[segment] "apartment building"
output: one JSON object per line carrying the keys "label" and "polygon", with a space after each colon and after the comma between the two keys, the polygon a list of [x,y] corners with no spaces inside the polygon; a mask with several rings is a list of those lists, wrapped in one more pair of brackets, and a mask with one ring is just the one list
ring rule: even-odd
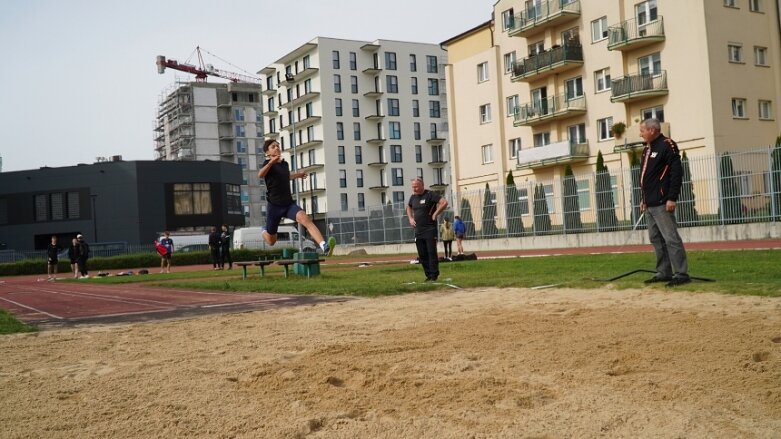
{"label": "apartment building", "polygon": [[320,223],[327,213],[341,215],[364,212],[372,206],[383,206],[389,203],[405,203],[410,194],[409,181],[416,176],[422,176],[428,187],[445,192],[450,186],[447,117],[444,71],[445,53],[438,45],[384,40],[370,42],[318,37],[302,45],[258,72],[263,82],[263,117],[267,137],[278,139],[292,168],[307,172],[309,178],[294,183],[294,189],[302,207]]}
{"label": "apartment building", "polygon": [[781,46],[779,0],[615,0],[593,1],[567,0],[498,0],[491,20],[441,43],[448,52],[449,63],[446,71],[455,192],[503,185],[509,171],[516,181],[561,179],[568,163],[576,174],[593,172],[599,151],[609,169],[628,168],[630,152],[640,153],[639,122],[651,116],[663,121],[663,132],[673,137],[690,158],[751,149],[772,144],[781,131]]}
{"label": "apartment building", "polygon": [[162,95],[154,128],[155,150],[155,160],[178,161],[221,161],[239,164],[242,170],[242,183],[240,187],[240,197],[246,226],[260,226],[265,224],[265,183],[257,178],[258,164],[263,162],[262,144],[264,135],[261,108],[261,89],[257,84],[245,83],[223,83],[185,82],[178,83]]}

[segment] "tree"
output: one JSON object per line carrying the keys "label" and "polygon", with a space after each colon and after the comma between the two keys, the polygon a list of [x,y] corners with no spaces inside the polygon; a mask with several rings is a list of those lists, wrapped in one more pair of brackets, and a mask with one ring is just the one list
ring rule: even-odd
{"label": "tree", "polygon": [[540,184],[535,186],[534,195],[534,231],[535,235],[540,234],[545,234],[550,233],[552,227],[543,185]]}
{"label": "tree", "polygon": [[771,176],[773,203],[773,217],[776,221],[781,220],[781,135],[776,139],[776,143],[771,155]]}
{"label": "tree", "polygon": [[570,232],[579,232],[583,231],[583,227],[581,219],[578,195],[577,192],[577,186],[574,174],[570,165],[566,165],[563,181],[564,228],[565,233]]}
{"label": "tree", "polygon": [[699,220],[697,211],[695,207],[695,195],[693,191],[693,184],[691,180],[691,172],[688,158],[684,150],[681,157],[682,173],[682,184],[675,212],[677,222],[682,226],[696,226]]}
{"label": "tree", "polygon": [[514,182],[513,176],[511,171],[508,171],[508,175],[506,180],[505,195],[506,225],[508,235],[514,237],[524,235],[524,227],[521,216],[522,214],[517,188]]}
{"label": "tree", "polygon": [[731,156],[727,153],[721,154],[719,179],[720,185],[720,191],[721,215],[724,224],[732,224],[742,222],[742,209],[738,182],[738,178],[735,174]]}
{"label": "tree", "polygon": [[471,206],[467,198],[462,198],[460,213],[460,216],[465,225],[466,232],[465,235],[467,237],[475,237],[475,229],[473,217],[471,211]]}
{"label": "tree", "polygon": [[616,230],[618,221],[615,212],[615,204],[613,196],[610,172],[604,164],[604,160],[600,150],[598,153],[596,167],[596,185],[597,217],[597,226],[599,231],[607,231]]}
{"label": "tree", "polygon": [[483,237],[494,237],[498,236],[498,229],[496,225],[496,204],[494,200],[488,183],[486,183],[484,193],[482,227],[481,233]]}

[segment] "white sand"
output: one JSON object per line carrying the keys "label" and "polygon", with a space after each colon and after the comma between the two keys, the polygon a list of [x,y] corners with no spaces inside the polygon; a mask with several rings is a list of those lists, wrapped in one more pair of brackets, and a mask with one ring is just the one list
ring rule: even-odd
{"label": "white sand", "polygon": [[147,437],[344,438],[723,437],[779,437],[781,430],[781,300],[646,290],[564,290],[493,289],[449,291],[173,321],[57,330],[0,337],[0,438]]}

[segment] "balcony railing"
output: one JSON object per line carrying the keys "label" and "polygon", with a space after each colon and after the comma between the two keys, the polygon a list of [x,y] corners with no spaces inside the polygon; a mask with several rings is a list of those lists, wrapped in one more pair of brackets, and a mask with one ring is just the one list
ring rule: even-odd
{"label": "balcony railing", "polygon": [[581,13],[580,0],[550,0],[528,7],[523,11],[515,15],[512,25],[508,32],[508,36],[520,36],[525,37],[533,34],[548,28],[579,17]]}
{"label": "balcony railing", "polygon": [[529,149],[523,149],[517,153],[517,168],[519,169],[547,167],[558,164],[575,162],[588,159],[589,155],[589,147],[588,143],[574,143],[568,140]]}
{"label": "balcony railing", "polygon": [[550,97],[542,101],[525,104],[516,108],[514,116],[514,126],[531,126],[586,113],[586,100],[584,96],[569,98],[565,95]]}
{"label": "balcony railing", "polygon": [[666,75],[666,71],[663,70],[655,74],[644,74],[628,75],[621,78],[612,80],[611,85],[612,96],[611,97],[611,102],[630,102],[651,97],[668,94]]}
{"label": "balcony railing", "polygon": [[634,49],[665,40],[663,19],[660,15],[656,20],[638,26],[636,19],[628,20],[608,28],[608,50],[625,50]]}
{"label": "balcony railing", "polygon": [[582,65],[583,59],[582,46],[578,43],[555,47],[546,51],[526,58],[513,64],[513,72],[512,81],[524,80],[533,77],[537,79]]}

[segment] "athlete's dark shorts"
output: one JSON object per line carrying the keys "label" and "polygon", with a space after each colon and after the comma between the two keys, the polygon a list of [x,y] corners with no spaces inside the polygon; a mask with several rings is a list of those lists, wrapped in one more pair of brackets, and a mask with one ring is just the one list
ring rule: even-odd
{"label": "athlete's dark shorts", "polygon": [[294,203],[287,206],[279,206],[268,202],[267,205],[267,212],[266,229],[268,234],[273,235],[277,233],[279,224],[284,217],[295,221],[297,212],[304,210]]}

